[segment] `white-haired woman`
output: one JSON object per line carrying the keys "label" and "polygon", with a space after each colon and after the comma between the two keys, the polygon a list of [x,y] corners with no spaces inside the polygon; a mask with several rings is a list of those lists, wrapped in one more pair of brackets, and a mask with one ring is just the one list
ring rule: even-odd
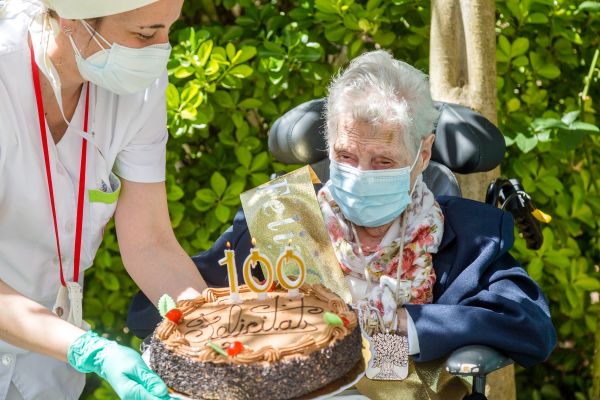
{"label": "white-haired woman", "polygon": [[[431,99],[426,75],[406,63],[396,60],[386,51],[373,51],[357,57],[331,84],[326,113],[330,161],[330,179],[318,192],[317,196],[340,267],[345,273],[354,299],[360,308],[365,333],[370,336],[386,331],[394,332],[391,341],[403,336],[404,358],[409,354],[418,362],[435,360],[446,356],[454,349],[470,344],[483,344],[499,349],[524,366],[544,361],[554,347],[556,336],[545,299],[539,287],[508,253],[513,243],[513,224],[511,216],[489,205],[454,197],[434,197],[420,176],[428,165],[432,151],[434,123],[438,114]],[[444,386],[448,381],[427,373],[422,384],[418,375],[399,383],[364,379],[358,385],[358,389],[372,399],[424,398],[447,399],[463,398],[465,386]],[[208,285],[222,285],[227,279],[218,264],[227,242],[235,244],[236,255],[243,260],[251,246],[248,230],[241,211],[231,226],[210,250],[194,258]],[[395,350],[392,354],[376,354],[374,359],[389,364],[382,356],[401,363],[385,370],[374,363],[367,371],[367,377],[389,380],[392,370],[395,379],[401,379],[409,370]]]}
{"label": "white-haired woman", "polygon": [[180,15],[183,0],[45,0],[11,0],[0,3],[0,308],[0,399],[78,399],[84,386],[84,372],[94,372],[107,380],[122,399],[168,399],[166,385],[145,366],[138,353],[86,330],[82,320],[81,287],[84,270],[91,266],[107,223],[114,213],[119,245],[126,270],[154,302],[165,292],[174,297],[195,296],[206,284],[175,239],[169,220],[164,184],[166,129],[165,89],[167,84],[166,64],[170,53],[168,29]]}
{"label": "white-haired woman", "polygon": [[[383,50],[360,55],[331,83],[326,112],[331,177],[317,195],[340,266],[345,273],[355,300],[363,299],[363,329],[370,336],[388,331],[407,335],[409,353],[416,361],[427,361],[443,357],[455,348],[469,344],[487,344],[509,354],[518,362],[526,365],[544,360],[553,348],[556,339],[546,303],[539,288],[508,253],[513,241],[511,218],[492,207],[458,198],[435,198],[421,178],[431,158],[434,125],[438,115],[432,101],[426,76],[411,66],[395,59]],[[387,398],[391,392],[382,388],[381,382],[364,380],[357,387],[372,398]],[[375,364],[367,368],[367,377],[378,379],[387,374]],[[407,384],[403,387],[415,396],[425,390]],[[398,378],[405,377],[409,369],[398,365],[395,371]],[[527,344],[522,342],[526,331],[531,339]],[[448,392],[442,398],[453,398]]]}

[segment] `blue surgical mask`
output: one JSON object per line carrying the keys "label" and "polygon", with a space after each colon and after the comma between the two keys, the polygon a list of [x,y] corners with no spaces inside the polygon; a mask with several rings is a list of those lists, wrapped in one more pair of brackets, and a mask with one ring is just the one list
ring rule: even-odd
{"label": "blue surgical mask", "polygon": [[[140,48],[129,48],[115,43],[111,44],[103,37],[92,29],[86,21],[81,20],[82,24],[101,49],[89,57],[84,59],[78,49],[70,35],[69,36],[75,55],[76,61],[79,71],[83,78],[118,95],[132,94],[148,88],[165,70],[170,55],[171,47],[169,43],[153,45]],[[99,42],[98,38],[103,41],[104,45]]]}
{"label": "blue surgical mask", "polygon": [[407,208],[411,201],[410,175],[417,162],[421,147],[419,146],[416,159],[411,166],[395,169],[371,170],[363,171],[351,166],[331,160],[330,167],[330,192],[346,218],[357,225],[367,227],[375,227],[384,225],[394,220]]}

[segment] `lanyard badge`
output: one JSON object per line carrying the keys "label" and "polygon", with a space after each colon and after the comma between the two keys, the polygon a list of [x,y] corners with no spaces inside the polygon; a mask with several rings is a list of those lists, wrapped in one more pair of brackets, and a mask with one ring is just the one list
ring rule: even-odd
{"label": "lanyard badge", "polygon": [[[30,42],[32,71],[38,114],[42,145],[44,156],[50,203],[52,211],[56,244],[58,257],[61,287],[57,296],[53,311],[60,317],[79,327],[83,326],[82,313],[82,288],[78,282],[79,278],[83,217],[85,191],[85,184],[87,140],[82,138],[82,147],[76,216],[76,226],[73,265],[73,282],[67,282],[64,277],[55,202],[49,156],[48,143],[40,83],[39,69],[36,63],[33,47]],[[83,131],[88,132],[89,90],[89,82],[86,87],[84,121]]]}

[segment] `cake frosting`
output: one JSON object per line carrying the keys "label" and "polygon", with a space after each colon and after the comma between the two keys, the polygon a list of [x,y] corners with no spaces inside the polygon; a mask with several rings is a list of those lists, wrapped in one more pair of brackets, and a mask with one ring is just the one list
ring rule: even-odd
{"label": "cake frosting", "polygon": [[[177,302],[177,307],[182,313],[182,318],[177,323],[165,318],[157,327],[151,345],[151,366],[172,389],[199,399],[250,399],[254,398],[289,399],[307,394],[345,375],[361,359],[361,340],[356,313],[348,307],[341,298],[322,285],[303,285],[298,296],[290,297],[286,291],[277,288],[261,300],[245,286],[240,287],[241,302],[234,304],[229,297],[229,289],[208,289],[197,299]],[[241,350],[232,355],[227,355],[226,350],[235,341]]]}

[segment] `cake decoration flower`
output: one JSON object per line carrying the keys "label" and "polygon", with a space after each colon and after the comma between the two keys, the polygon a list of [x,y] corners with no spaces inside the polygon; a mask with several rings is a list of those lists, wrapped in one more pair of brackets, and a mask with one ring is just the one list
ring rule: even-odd
{"label": "cake decoration flower", "polygon": [[230,343],[227,349],[227,354],[232,357],[233,357],[240,353],[244,350],[244,347],[242,343],[238,341],[233,341],[235,342]]}

